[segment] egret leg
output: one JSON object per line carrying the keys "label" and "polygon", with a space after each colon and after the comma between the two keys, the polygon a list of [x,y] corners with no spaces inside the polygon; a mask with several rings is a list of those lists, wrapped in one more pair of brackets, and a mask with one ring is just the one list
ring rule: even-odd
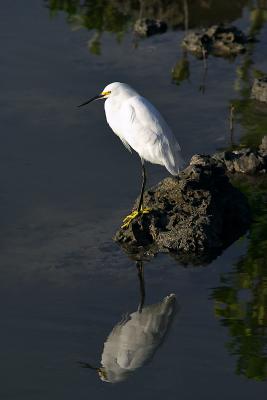
{"label": "egret leg", "polygon": [[142,184],[140,196],[138,207],[138,213],[140,213],[143,203],[143,199],[144,191],[146,183],[146,173],[145,168],[144,161],[141,157],[142,169]]}
{"label": "egret leg", "polygon": [[144,161],[141,157],[142,169],[142,184],[139,202],[137,210],[134,211],[129,215],[124,218],[122,228],[128,228],[128,227],[133,220],[138,216],[142,214],[146,214],[150,212],[150,209],[148,208],[144,208],[142,207],[143,203],[143,198],[146,182],[146,173],[145,168]]}
{"label": "egret leg", "polygon": [[144,275],[144,271],[143,262],[142,261],[138,261],[137,260],[136,265],[138,271],[138,275],[140,288],[140,300],[138,308],[138,312],[141,313],[144,305],[145,299],[145,286]]}

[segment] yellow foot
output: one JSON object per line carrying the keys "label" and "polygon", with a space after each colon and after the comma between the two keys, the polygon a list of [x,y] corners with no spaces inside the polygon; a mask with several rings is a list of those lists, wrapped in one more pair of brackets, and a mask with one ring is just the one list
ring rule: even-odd
{"label": "yellow foot", "polygon": [[151,209],[147,207],[143,208],[140,208],[142,209],[138,212],[137,210],[133,211],[130,215],[126,216],[123,220],[123,226],[122,224],[121,228],[128,228],[130,224],[134,219],[140,215],[147,214],[151,211]]}

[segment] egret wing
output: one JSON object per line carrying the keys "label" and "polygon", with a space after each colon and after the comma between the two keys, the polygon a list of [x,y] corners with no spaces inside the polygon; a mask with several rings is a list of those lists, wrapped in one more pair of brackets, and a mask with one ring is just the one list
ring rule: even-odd
{"label": "egret wing", "polygon": [[127,142],[123,137],[119,136],[121,141],[122,141],[123,144],[130,153],[132,153],[132,150],[130,146]]}
{"label": "egret wing", "polygon": [[124,138],[127,142],[141,157],[150,162],[157,164],[164,165],[174,176],[178,173],[183,164],[180,147],[170,128],[164,119],[155,107],[146,99],[140,96],[135,96],[126,101],[121,110],[121,125]]}

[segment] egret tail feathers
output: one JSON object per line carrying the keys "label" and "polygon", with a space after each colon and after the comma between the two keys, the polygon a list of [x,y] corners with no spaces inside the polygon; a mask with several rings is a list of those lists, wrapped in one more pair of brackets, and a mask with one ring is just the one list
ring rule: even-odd
{"label": "egret tail feathers", "polygon": [[164,164],[166,168],[171,174],[175,176],[179,174],[179,173],[185,166],[185,162],[183,158],[182,154],[180,150],[176,151],[170,155],[172,156],[170,157],[169,157],[164,160]]}

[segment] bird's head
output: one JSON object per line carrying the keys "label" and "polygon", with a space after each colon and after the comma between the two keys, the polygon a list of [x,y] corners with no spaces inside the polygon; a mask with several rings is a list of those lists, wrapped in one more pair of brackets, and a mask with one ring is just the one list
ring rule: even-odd
{"label": "bird's head", "polygon": [[117,82],[113,82],[113,83],[108,84],[101,93],[95,96],[83,103],[77,107],[81,107],[90,103],[96,100],[112,98],[112,97],[119,96],[131,95],[135,93],[137,93],[130,86],[124,83]]}
{"label": "bird's head", "polygon": [[[111,371],[107,371],[103,366],[99,367],[92,366],[92,365],[86,362],[78,362],[81,368],[85,368],[91,370],[96,371],[99,377],[102,381],[109,382],[115,382],[119,381],[124,380],[123,374],[117,374]],[[126,376],[128,374],[127,370],[126,372]]]}
{"label": "bird's head", "polygon": [[97,372],[100,379],[104,381],[108,381],[107,375],[105,369],[102,367],[96,367],[86,362],[78,362],[79,366],[80,364],[81,368],[84,368],[89,369]]}

